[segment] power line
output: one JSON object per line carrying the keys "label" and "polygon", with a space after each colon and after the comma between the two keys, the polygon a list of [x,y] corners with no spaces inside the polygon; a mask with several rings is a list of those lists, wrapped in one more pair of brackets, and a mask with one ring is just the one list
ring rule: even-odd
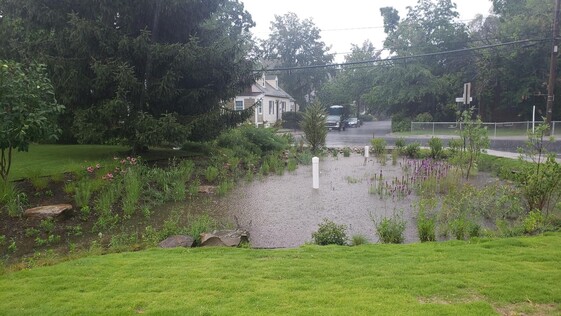
{"label": "power line", "polygon": [[335,68],[345,66],[385,63],[397,61],[402,61],[412,59],[435,56],[469,52],[505,46],[520,44],[538,43],[550,41],[552,39],[527,39],[521,40],[487,45],[476,47],[453,50],[438,52],[407,56],[398,56],[381,59],[351,62],[327,64],[321,65],[300,66],[296,67],[287,67],[257,70],[253,72],[263,72],[267,73],[271,72],[313,69],[324,68]]}

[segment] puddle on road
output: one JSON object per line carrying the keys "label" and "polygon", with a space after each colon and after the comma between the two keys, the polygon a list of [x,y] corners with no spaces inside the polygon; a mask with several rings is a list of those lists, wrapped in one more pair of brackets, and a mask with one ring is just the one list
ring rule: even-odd
{"label": "puddle on road", "polygon": [[416,197],[410,196],[392,201],[392,197],[383,199],[376,194],[370,194],[371,178],[382,170],[384,178],[390,180],[403,174],[400,165],[392,166],[390,159],[386,166],[382,166],[370,157],[365,165],[363,156],[355,155],[349,157],[327,157],[320,161],[320,188],[316,190],[312,189],[312,166],[301,166],[293,173],[286,172],[283,176],[269,176],[262,180],[256,180],[250,183],[242,182],[224,198],[218,200],[216,207],[224,211],[224,217],[233,219],[235,214],[243,228],[249,228],[252,247],[263,248],[296,247],[312,240],[311,233],[318,230],[318,225],[326,218],[338,224],[346,224],[348,237],[359,234],[364,236],[371,242],[378,242],[373,220],[399,212],[407,222],[405,242],[418,241],[411,204]]}

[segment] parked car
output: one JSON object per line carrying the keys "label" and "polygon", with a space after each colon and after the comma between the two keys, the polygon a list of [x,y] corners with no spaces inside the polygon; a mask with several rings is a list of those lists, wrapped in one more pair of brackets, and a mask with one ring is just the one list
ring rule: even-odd
{"label": "parked car", "polygon": [[348,119],[346,124],[347,124],[348,127],[352,127],[356,128],[362,125],[359,119],[355,117],[353,117]]}

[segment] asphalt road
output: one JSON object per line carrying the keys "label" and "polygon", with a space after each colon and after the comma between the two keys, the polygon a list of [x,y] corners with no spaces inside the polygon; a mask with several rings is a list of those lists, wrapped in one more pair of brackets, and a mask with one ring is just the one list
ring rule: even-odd
{"label": "asphalt road", "polygon": [[[388,145],[395,145],[395,140],[403,136],[396,136],[391,133],[391,121],[377,121],[375,122],[365,122],[360,128],[348,128],[344,131],[329,131],[327,136],[326,143],[327,147],[363,146],[370,145],[370,140],[374,137],[380,137],[386,139]],[[523,147],[528,138],[512,136],[514,137],[504,137],[490,138],[490,149],[500,151],[517,153],[519,147]],[[408,143],[414,142],[418,142],[423,146],[428,146],[428,141],[433,135],[425,136],[408,136],[404,137]],[[548,147],[548,151],[557,153],[557,155],[561,154],[561,141],[557,140]],[[448,139],[454,137],[449,135],[435,135],[442,139],[446,145]]]}

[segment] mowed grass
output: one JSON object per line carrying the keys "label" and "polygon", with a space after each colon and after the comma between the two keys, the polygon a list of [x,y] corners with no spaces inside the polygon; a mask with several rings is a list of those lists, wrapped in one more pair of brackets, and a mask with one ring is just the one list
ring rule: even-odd
{"label": "mowed grass", "polygon": [[[98,163],[103,164],[112,161],[114,157],[123,158],[130,154],[130,148],[121,146],[101,145],[46,145],[32,144],[29,148],[29,152],[20,152],[14,151],[12,165],[10,173],[10,180],[17,180],[28,177],[31,175],[50,176],[67,172],[73,172],[83,170],[89,165]],[[142,155],[142,159],[167,159],[176,155],[180,156],[186,154],[181,151],[176,151],[169,149],[152,149],[147,153]]]}
{"label": "mowed grass", "polygon": [[120,314],[235,315],[489,315],[497,314],[556,315],[561,314],[561,233],[551,233],[544,236],[501,239],[480,239],[467,242],[454,241],[450,242],[400,245],[366,245],[354,247],[328,246],[306,246],[295,249],[262,250],[213,248],[183,249],[161,249],[87,257],[50,266],[8,273],[0,276],[0,315],[97,315]]}

